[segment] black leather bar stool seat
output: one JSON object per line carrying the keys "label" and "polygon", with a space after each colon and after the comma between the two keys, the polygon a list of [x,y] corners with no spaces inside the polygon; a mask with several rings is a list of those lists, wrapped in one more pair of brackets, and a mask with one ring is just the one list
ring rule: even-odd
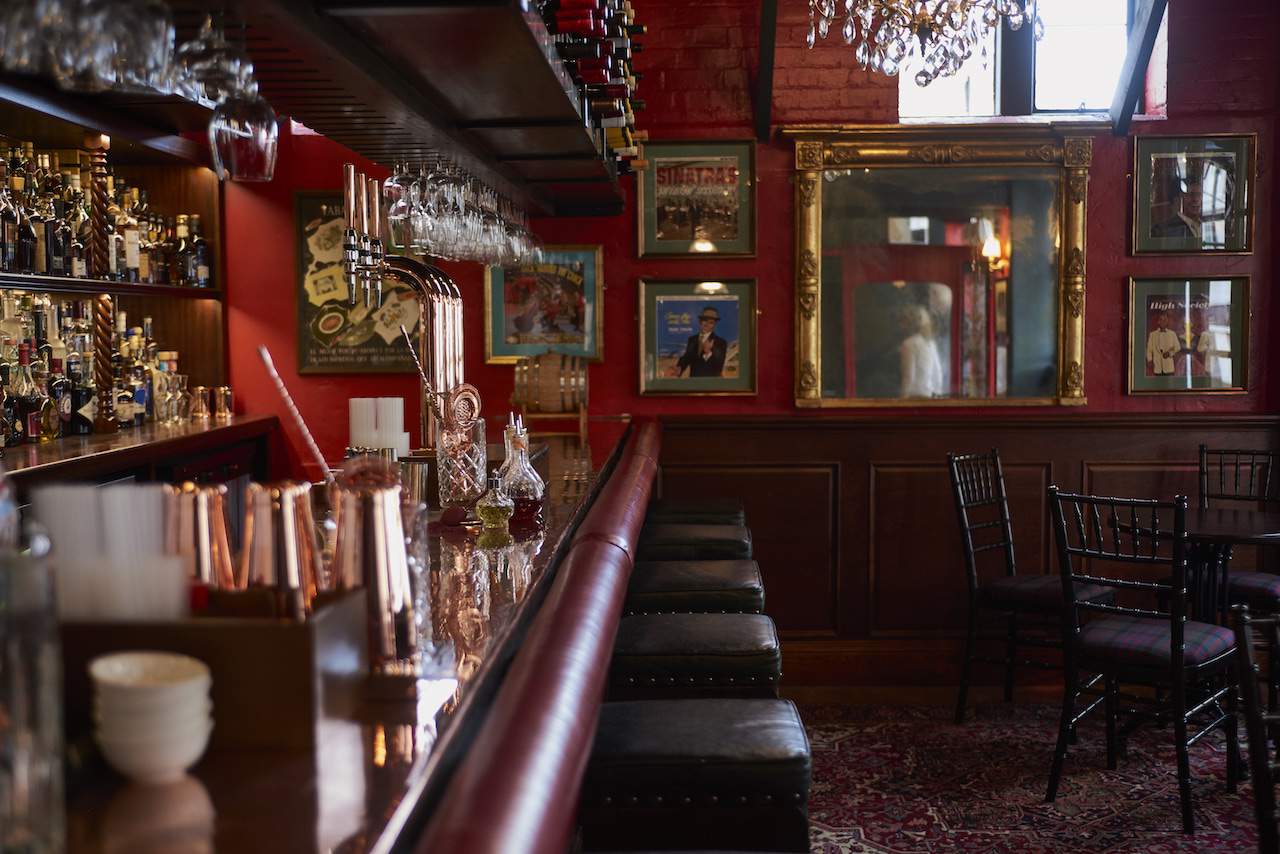
{"label": "black leather bar stool seat", "polygon": [[758,564],[752,560],[709,560],[705,561],[655,561],[637,563],[632,573],[624,609],[626,614],[681,613],[762,613],[764,605],[764,587]]}
{"label": "black leather bar stool seat", "polygon": [[741,614],[654,614],[623,617],[618,628],[608,682],[609,699],[639,699],[704,697],[776,697],[781,673],[780,647],[773,621],[764,615]]}
{"label": "black leather bar stool seat", "polygon": [[750,529],[741,525],[692,524],[646,524],[641,531],[636,558],[640,561],[702,560],[726,560],[749,559],[753,556]]}
{"label": "black leather bar stool seat", "polygon": [[580,814],[585,850],[663,848],[808,852],[807,808],[811,763],[809,743],[798,713],[791,701],[759,699],[712,699],[604,703],[582,791]]}
{"label": "black leather bar stool seat", "polygon": [[741,500],[736,498],[703,498],[699,499],[677,498],[662,498],[650,503],[646,516],[646,522],[656,524],[713,524],[746,525],[745,511]]}

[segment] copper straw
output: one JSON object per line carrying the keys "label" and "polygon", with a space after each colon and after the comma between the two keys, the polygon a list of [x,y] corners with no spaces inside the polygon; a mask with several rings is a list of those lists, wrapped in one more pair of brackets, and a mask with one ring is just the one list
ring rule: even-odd
{"label": "copper straw", "polygon": [[420,380],[427,395],[427,401],[438,423],[443,422],[444,418],[436,395],[429,381],[424,368],[419,359],[410,334],[402,323],[400,329],[405,340],[414,363],[420,376]]}
{"label": "copper straw", "polygon": [[328,484],[332,485],[334,481],[334,476],[323,456],[311,432],[307,426],[276,369],[269,351],[265,345],[260,345],[258,349],[260,356],[269,376],[273,381],[303,438],[314,460],[320,467]]}

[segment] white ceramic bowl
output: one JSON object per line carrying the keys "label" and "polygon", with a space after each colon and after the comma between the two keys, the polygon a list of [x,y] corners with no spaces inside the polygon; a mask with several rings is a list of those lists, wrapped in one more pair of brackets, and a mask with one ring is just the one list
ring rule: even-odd
{"label": "white ceramic bowl", "polygon": [[99,700],[108,705],[138,709],[145,707],[158,708],[191,702],[191,697],[207,695],[212,681],[209,669],[203,662],[188,656],[170,653],[146,651],[132,651],[105,655],[91,661],[88,667]]}
{"label": "white ceramic bowl", "polygon": [[209,709],[211,705],[211,700],[208,694],[202,692],[185,695],[174,701],[157,703],[140,701],[136,698],[120,698],[112,696],[96,696],[92,707],[95,720],[133,720],[144,726],[152,722],[161,722],[175,718],[188,717]]}
{"label": "white ceramic bowl", "polygon": [[100,732],[95,733],[96,740],[109,764],[123,775],[138,782],[149,784],[171,783],[181,779],[185,772],[198,761],[206,749],[213,726],[212,720],[205,720],[175,731],[124,739],[106,736]]}
{"label": "white ceramic bowl", "polygon": [[96,733],[112,739],[134,739],[161,736],[190,730],[211,720],[212,703],[206,700],[203,705],[190,708],[181,713],[167,714],[121,715],[95,709],[93,717]]}

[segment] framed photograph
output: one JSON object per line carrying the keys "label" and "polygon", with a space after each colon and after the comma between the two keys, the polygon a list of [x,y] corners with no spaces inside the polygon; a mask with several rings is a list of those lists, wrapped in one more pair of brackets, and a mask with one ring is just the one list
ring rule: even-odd
{"label": "framed photograph", "polygon": [[295,194],[294,207],[297,254],[296,282],[299,374],[414,373],[416,369],[399,332],[401,323],[412,332],[419,322],[419,303],[409,287],[388,280],[384,285],[382,306],[367,309],[362,300],[354,306],[348,305],[348,289],[342,273],[343,200],[340,192],[302,192]]}
{"label": "framed photograph", "polygon": [[757,371],[755,279],[742,279],[719,281],[650,281],[641,279],[639,283],[640,349],[640,391],[646,395],[755,395]]}
{"label": "framed photograph", "polygon": [[541,262],[510,267],[487,266],[485,277],[485,332],[486,362],[492,364],[512,364],[522,357],[554,352],[602,361],[603,249],[598,245],[545,246]]}
{"label": "framed photograph", "polygon": [[1129,279],[1129,393],[1172,393],[1245,392],[1247,387],[1249,304],[1249,278],[1239,277]]}
{"label": "framed photograph", "polygon": [[1246,254],[1253,251],[1253,220],[1256,137],[1252,135],[1224,135],[1200,137],[1135,136],[1133,254]]}
{"label": "framed photograph", "polygon": [[754,256],[756,251],[755,192],[755,141],[689,141],[646,143],[643,154],[650,166],[639,174],[638,189],[639,257],[678,257],[695,255]]}

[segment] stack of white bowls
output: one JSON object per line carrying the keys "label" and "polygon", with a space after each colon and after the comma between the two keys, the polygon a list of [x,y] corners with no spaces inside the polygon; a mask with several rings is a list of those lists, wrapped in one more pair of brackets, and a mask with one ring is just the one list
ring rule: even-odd
{"label": "stack of white bowls", "polygon": [[185,655],[147,651],[130,651],[96,657],[88,667],[94,686],[94,711],[95,738],[109,764],[122,774],[140,783],[155,784],[175,782],[204,754],[212,728],[211,674],[205,663]]}

